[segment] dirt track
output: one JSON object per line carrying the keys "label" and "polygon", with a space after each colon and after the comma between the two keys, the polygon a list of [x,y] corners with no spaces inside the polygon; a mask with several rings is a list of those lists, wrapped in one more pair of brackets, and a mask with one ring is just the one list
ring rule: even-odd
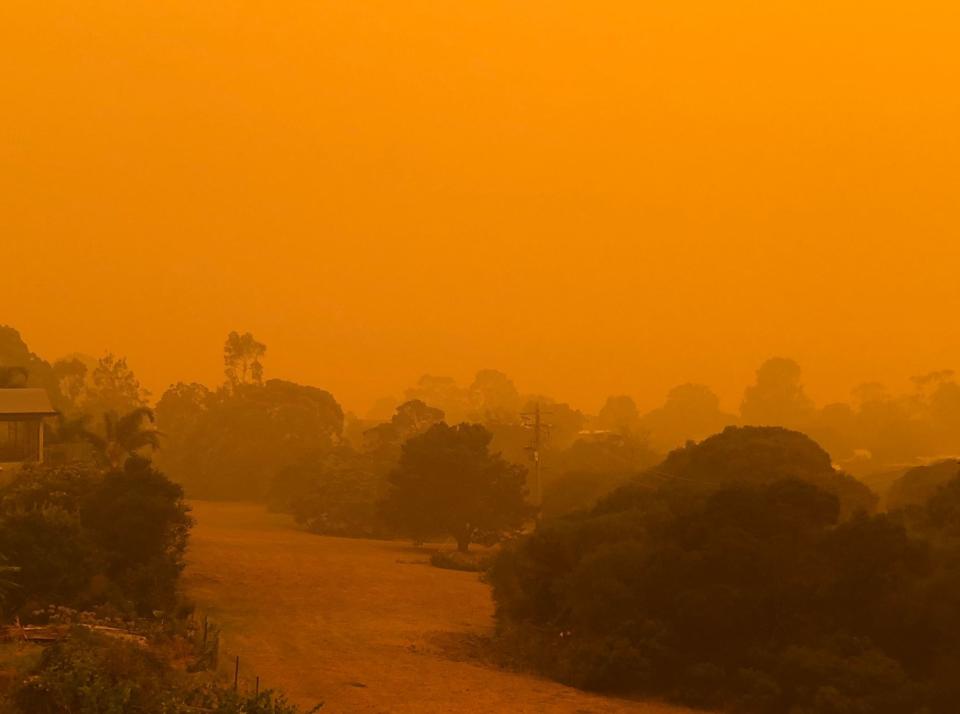
{"label": "dirt track", "polygon": [[188,594],[224,628],[222,663],[239,653],[242,679],[259,675],[264,687],[280,687],[302,706],[325,701],[323,712],[543,712],[679,714],[685,710],[658,704],[626,701],[587,694],[541,678],[505,671],[476,660],[470,641],[490,633],[492,608],[488,587],[473,574],[436,569],[426,564],[427,553],[403,543],[320,537],[296,530],[285,517],[267,513],[256,505],[197,502],[193,504],[196,521],[185,579]]}

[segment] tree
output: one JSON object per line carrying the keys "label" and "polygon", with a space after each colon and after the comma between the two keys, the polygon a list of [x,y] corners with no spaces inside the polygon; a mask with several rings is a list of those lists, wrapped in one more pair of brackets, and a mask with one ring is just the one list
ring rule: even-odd
{"label": "tree", "polygon": [[507,422],[515,422],[521,403],[521,397],[513,381],[504,373],[496,370],[486,369],[478,372],[468,390],[472,411],[473,418],[484,423]]}
{"label": "tree", "polygon": [[8,326],[0,325],[0,382],[6,381],[6,387],[33,387],[42,388],[46,390],[55,408],[62,409],[66,406],[60,392],[58,381],[49,363],[32,352],[26,344],[17,330]]}
{"label": "tree", "polygon": [[854,478],[834,468],[829,454],[805,434],[778,427],[731,427],[698,443],[691,443],[670,453],[664,461],[647,476],[647,483],[673,478],[678,484],[700,489],[713,489],[737,483],[769,483],[783,479],[798,479],[816,486],[838,497],[843,517],[848,517],[860,511],[873,512],[878,498],[867,486]]}
{"label": "tree", "polygon": [[265,344],[258,342],[249,331],[241,335],[234,331],[228,335],[224,347],[224,357],[225,375],[230,386],[234,388],[245,385],[252,384],[260,385],[263,381],[263,367],[261,361],[267,349]]}
{"label": "tree", "polygon": [[212,397],[211,393],[204,385],[197,383],[186,383],[180,382],[168,388],[156,405],[156,415],[159,428],[170,438],[178,438],[193,429],[199,420],[209,407]]}
{"label": "tree", "polygon": [[278,471],[309,454],[328,450],[341,441],[344,417],[342,409],[330,393],[325,390],[272,378],[260,386],[252,384],[240,390],[223,389],[209,395],[201,386],[177,385],[158,403],[158,420],[166,438],[160,460],[173,478],[184,485],[192,497],[261,499],[265,496],[270,482]]}
{"label": "tree", "polygon": [[602,429],[616,432],[624,435],[632,433],[637,430],[639,419],[639,412],[633,399],[628,395],[609,396],[597,416],[597,424]]}
{"label": "tree", "polygon": [[960,462],[954,458],[937,463],[919,466],[908,470],[892,484],[887,494],[887,507],[892,510],[921,505],[925,503],[943,486],[956,478],[960,472]]}
{"label": "tree", "polygon": [[99,359],[91,375],[91,380],[83,406],[84,411],[90,414],[113,412],[118,413],[125,413],[145,406],[148,394],[127,364],[126,358],[109,353]]}
{"label": "tree", "polygon": [[492,436],[483,426],[475,424],[448,425],[442,422],[434,425],[423,434],[410,439],[403,447],[399,463],[388,478],[392,490],[383,504],[386,517],[401,531],[419,540],[440,535],[450,535],[456,540],[459,551],[466,552],[471,542],[492,541],[506,532],[520,528],[533,511],[525,500],[525,468],[505,461],[500,454],[491,453],[489,447]]}
{"label": "tree", "polygon": [[160,433],[150,425],[154,425],[155,419],[153,411],[146,407],[140,407],[122,416],[111,410],[103,414],[103,434],[98,434],[88,431],[85,436],[97,452],[102,460],[114,469],[121,467],[127,459],[145,448],[156,450],[160,448]]}
{"label": "tree", "polygon": [[[500,551],[489,574],[503,642],[520,641],[519,654],[556,677],[578,686],[673,698],[713,710],[763,714],[794,712],[901,714],[908,712],[946,714],[956,710],[957,624],[960,620],[956,558],[932,549],[888,515],[864,516],[841,522],[839,499],[809,483],[790,478],[766,482],[728,484],[714,491],[680,489],[668,480],[628,497],[607,500],[591,511],[540,522],[534,532],[516,539]],[[957,523],[959,499],[947,497],[931,523]]]}
{"label": "tree", "polygon": [[756,384],[746,388],[741,408],[741,415],[745,423],[760,426],[785,426],[795,428],[807,426],[814,414],[814,405],[806,394],[801,383],[801,368],[794,360],[783,358],[771,358],[761,365],[756,374]]}
{"label": "tree", "polygon": [[122,470],[113,470],[96,482],[91,492],[82,500],[79,513],[81,523],[99,549],[109,577],[122,581],[126,590],[133,594],[143,609],[165,609],[175,602],[174,587],[182,567],[191,522],[181,487],[153,468],[148,460],[138,457],[128,458]]}
{"label": "tree", "polygon": [[13,367],[4,367],[0,366],[0,388],[21,388],[27,386],[28,376],[28,372],[26,368],[17,366]]}
{"label": "tree", "polygon": [[363,435],[364,446],[368,450],[373,451],[391,447],[395,448],[411,437],[422,433],[432,425],[441,422],[444,418],[444,411],[429,406],[419,399],[408,401],[398,406],[390,421],[376,426],[366,430]]}
{"label": "tree", "polygon": [[58,381],[61,392],[73,410],[77,409],[86,396],[87,380],[91,371],[85,362],[78,355],[58,360],[52,365],[53,372]]}
{"label": "tree", "polygon": [[450,423],[458,423],[467,418],[470,408],[468,391],[457,384],[456,380],[450,377],[443,376],[423,375],[419,379],[414,387],[408,388],[405,392],[405,399],[410,400],[420,400],[431,406],[442,409]]}
{"label": "tree", "polygon": [[649,432],[652,444],[656,449],[664,451],[678,447],[690,440],[700,440],[736,422],[734,415],[722,413],[719,398],[708,386],[696,384],[683,384],[671,389],[663,406],[653,410],[642,417],[640,424],[642,429]]}

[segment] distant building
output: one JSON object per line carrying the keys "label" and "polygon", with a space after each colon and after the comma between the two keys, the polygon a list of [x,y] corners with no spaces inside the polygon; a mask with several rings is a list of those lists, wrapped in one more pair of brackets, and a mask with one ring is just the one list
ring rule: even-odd
{"label": "distant building", "polygon": [[44,419],[56,415],[45,390],[32,388],[0,389],[0,468],[8,467],[30,462],[42,464],[44,457]]}

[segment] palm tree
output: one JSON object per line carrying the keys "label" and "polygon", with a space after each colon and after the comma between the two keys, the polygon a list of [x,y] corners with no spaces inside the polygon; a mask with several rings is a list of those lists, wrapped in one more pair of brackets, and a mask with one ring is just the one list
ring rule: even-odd
{"label": "palm tree", "polygon": [[144,426],[155,424],[155,416],[152,409],[145,407],[140,407],[120,417],[114,410],[103,414],[103,435],[85,431],[84,435],[105,462],[112,468],[120,468],[128,458],[144,448],[155,450],[160,448],[160,432],[151,426]]}

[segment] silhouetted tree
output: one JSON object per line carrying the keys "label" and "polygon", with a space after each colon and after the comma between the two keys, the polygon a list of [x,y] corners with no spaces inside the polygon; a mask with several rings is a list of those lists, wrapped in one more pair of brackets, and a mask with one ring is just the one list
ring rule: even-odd
{"label": "silhouetted tree", "polygon": [[261,361],[267,349],[265,344],[258,342],[250,332],[240,334],[235,331],[229,334],[224,345],[224,358],[225,374],[229,385],[234,387],[250,384],[261,385],[263,380],[263,367]]}
{"label": "silhouetted tree", "polygon": [[410,400],[398,406],[390,421],[376,426],[366,430],[363,435],[364,448],[368,450],[398,449],[402,443],[411,437],[424,432],[428,428],[444,419],[444,411],[429,406],[420,400]]}
{"label": "silhouetted tree", "polygon": [[62,394],[68,401],[72,411],[77,411],[86,397],[87,383],[90,372],[86,363],[77,357],[71,357],[58,360],[53,364],[53,371],[58,381]]}
{"label": "silhouetted tree", "polygon": [[441,409],[450,423],[457,423],[468,418],[470,407],[468,390],[459,386],[453,378],[444,376],[422,375],[415,386],[406,390],[405,394],[406,400],[420,400],[431,406]]}
{"label": "silhouetted tree", "polygon": [[99,359],[91,374],[82,406],[84,412],[95,415],[110,412],[122,414],[145,406],[148,394],[127,364],[127,360],[109,353]]}
{"label": "silhouetted tree", "polygon": [[491,434],[482,425],[462,424],[455,426],[439,423],[404,444],[398,466],[389,476],[391,490],[383,506],[385,516],[402,532],[419,540],[440,535],[449,535],[456,539],[459,551],[466,552],[471,542],[489,541],[520,527],[531,514],[531,508],[525,501],[525,468],[507,462],[498,454],[490,453]]}
{"label": "silhouetted tree", "polygon": [[801,383],[801,369],[797,363],[792,360],[784,358],[771,358],[761,365],[756,374],[756,384],[746,389],[741,407],[741,417],[746,424],[761,426],[784,426],[794,428],[804,428],[812,418],[814,410],[813,403],[806,394]]}
{"label": "silhouetted tree", "polygon": [[[698,443],[692,443],[671,452],[661,464],[642,475],[633,488],[638,494],[653,485],[670,482],[681,488],[706,492],[738,483],[764,484],[783,479],[798,479],[817,486],[839,498],[843,515],[847,517],[860,511],[873,512],[879,499],[864,484],[833,467],[829,454],[805,434],[780,427],[728,427],[721,432]],[[628,486],[612,496],[622,497],[631,492]]]}
{"label": "silhouetted tree", "polygon": [[625,434],[635,433],[638,428],[639,422],[639,412],[633,399],[628,395],[609,396],[597,416],[597,425],[602,429]]}
{"label": "silhouetted tree", "polygon": [[46,390],[55,408],[61,410],[68,406],[60,392],[58,381],[49,363],[30,351],[17,329],[0,324],[0,371],[6,371],[6,377],[0,376],[0,380],[6,379],[9,387],[31,387],[42,388]]}
{"label": "silhouetted tree", "polygon": [[955,459],[950,459],[938,463],[916,467],[907,471],[891,485],[887,498],[887,506],[891,509],[896,509],[922,505],[926,502],[943,486],[956,478],[960,472],[960,463]]}
{"label": "silhouetted tree", "polygon": [[521,402],[521,397],[513,381],[505,374],[497,370],[487,369],[478,371],[468,391],[471,408],[471,418],[478,422],[512,422],[516,421]]}
{"label": "silhouetted tree", "polygon": [[159,458],[165,470],[194,496],[210,498],[238,498],[261,499],[265,496],[270,482],[281,469],[300,460],[304,455],[326,451],[340,442],[344,418],[342,409],[330,393],[318,388],[272,378],[261,385],[250,384],[240,390],[224,389],[211,393],[199,385],[177,385],[161,398],[158,408],[158,425],[168,437]]}
{"label": "silhouetted tree", "polygon": [[21,388],[27,386],[28,378],[28,372],[26,368],[22,367],[0,367],[0,388]]}
{"label": "silhouetted tree", "polygon": [[719,397],[708,387],[697,384],[684,384],[671,389],[663,406],[653,410],[642,417],[639,423],[639,428],[648,433],[653,447],[663,452],[678,447],[690,440],[698,441],[721,430],[737,421],[734,415],[724,413],[720,408]]}

